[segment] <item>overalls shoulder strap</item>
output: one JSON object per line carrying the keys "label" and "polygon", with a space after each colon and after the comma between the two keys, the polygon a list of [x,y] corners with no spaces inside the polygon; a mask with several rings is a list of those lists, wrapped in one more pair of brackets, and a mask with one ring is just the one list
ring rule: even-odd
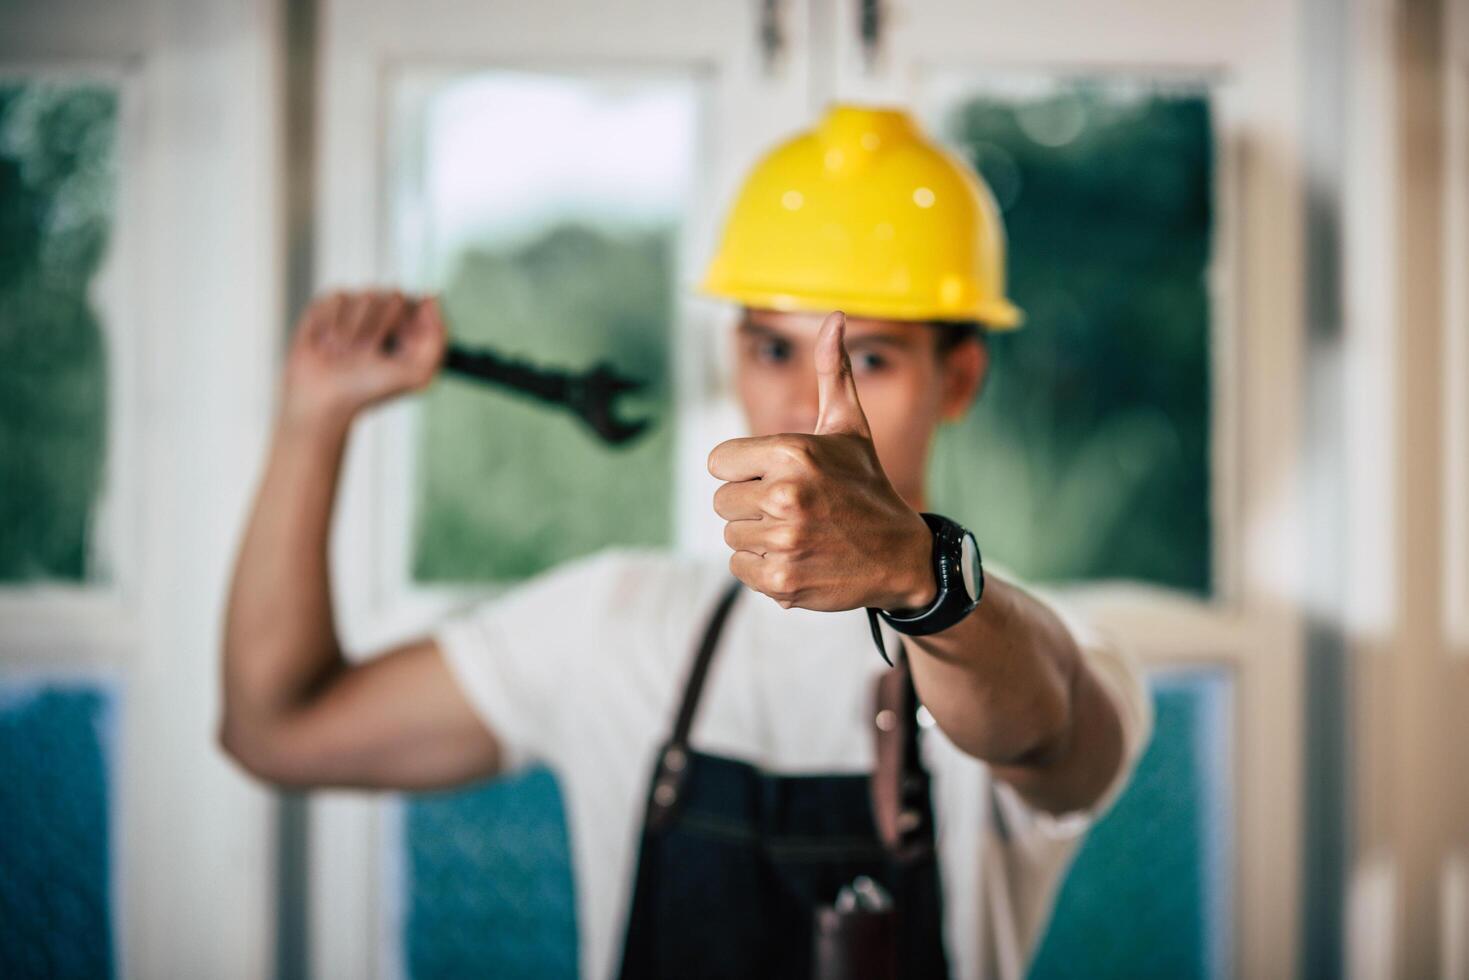
{"label": "overalls shoulder strap", "polygon": [[686,683],[671,739],[670,744],[686,747],[707,674],[729,613],[735,601],[743,590],[743,586],[738,580],[729,585],[711,615],[706,627],[689,676]]}
{"label": "overalls shoulder strap", "polygon": [[[893,667],[882,674],[875,688],[873,718],[875,743],[874,766],[870,786],[872,812],[878,835],[887,851],[902,865],[924,858],[933,849],[932,829],[924,818],[928,810],[929,778],[921,763],[916,715],[918,704],[905,651],[900,647]],[[744,587],[736,580],[725,590],[708,620],[685,685],[672,734],[661,750],[645,819],[647,828],[656,832],[670,824],[682,793],[689,757],[689,738],[709,669],[730,611]]]}
{"label": "overalls shoulder strap", "polygon": [[874,765],[870,787],[874,823],[883,845],[898,863],[910,863],[927,856],[933,847],[932,828],[925,825],[929,809],[929,778],[921,760],[917,714],[919,705],[905,649],[900,645],[894,664],[880,676],[875,687],[873,721],[875,742]]}
{"label": "overalls shoulder strap", "polygon": [[679,799],[688,762],[688,747],[689,737],[710,666],[730,610],[743,589],[743,584],[736,580],[728,586],[709,619],[685,685],[673,732],[661,752],[645,821],[648,829],[659,830],[666,826],[671,819]]}

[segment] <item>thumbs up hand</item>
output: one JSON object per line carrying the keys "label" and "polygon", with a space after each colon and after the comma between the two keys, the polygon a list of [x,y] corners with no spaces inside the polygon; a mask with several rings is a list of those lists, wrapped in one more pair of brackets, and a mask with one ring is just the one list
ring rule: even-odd
{"label": "thumbs up hand", "polygon": [[936,592],[931,563],[931,534],[922,518],[897,494],[881,468],[858,394],[844,342],[845,316],[837,311],[823,321],[814,351],[818,390],[818,415],[815,431],[733,439],[720,444],[709,454],[709,471],[724,483],[714,495],[714,510],[726,520],[725,541],[733,550],[729,568],[741,581],[786,606],[833,612],[869,606],[894,610],[924,605]]}

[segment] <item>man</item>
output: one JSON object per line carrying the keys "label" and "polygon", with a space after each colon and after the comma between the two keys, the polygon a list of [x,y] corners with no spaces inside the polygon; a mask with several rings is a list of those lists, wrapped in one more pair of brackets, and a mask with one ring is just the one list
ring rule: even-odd
{"label": "man", "polygon": [[[460,785],[540,759],[560,777],[576,877],[584,976],[807,976],[832,953],[831,902],[893,910],[884,927],[900,976],[1020,976],[1045,924],[1060,878],[1086,824],[1119,792],[1151,726],[1146,697],[1128,660],[1075,619],[981,564],[972,535],[925,510],[924,467],[937,425],[963,416],[989,368],[983,330],[1019,322],[1002,291],[1002,235],[992,202],[975,176],[925,139],[902,112],[837,106],[818,127],[778,148],[755,169],[735,205],[705,287],[743,307],[735,338],[735,386],[753,435],[714,446],[708,461],[731,555],[726,566],[647,551],[613,551],[561,567],[409,644],[354,666],[343,659],[333,626],[325,553],[333,498],[348,427],[367,406],[428,384],[442,359],[446,335],[434,303],[391,293],[332,294],[305,311],[288,359],[280,419],[232,588],[225,644],[223,746],[254,774],[281,784],[411,789]],[[889,671],[872,647],[875,638],[898,663]]]}

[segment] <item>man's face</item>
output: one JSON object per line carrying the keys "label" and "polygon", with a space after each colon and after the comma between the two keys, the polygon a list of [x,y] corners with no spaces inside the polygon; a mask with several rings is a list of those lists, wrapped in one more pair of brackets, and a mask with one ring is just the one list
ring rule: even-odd
{"label": "man's face", "polygon": [[[924,506],[924,475],[929,448],[938,423],[961,417],[977,392],[988,364],[983,344],[968,341],[945,353],[938,352],[939,330],[925,324],[847,317],[845,338],[860,401],[873,435],[874,446],[889,480],[911,506]],[[815,427],[818,405],[813,349],[823,314],[747,309],[735,333],[735,384],[752,436],[790,432],[810,433]]]}

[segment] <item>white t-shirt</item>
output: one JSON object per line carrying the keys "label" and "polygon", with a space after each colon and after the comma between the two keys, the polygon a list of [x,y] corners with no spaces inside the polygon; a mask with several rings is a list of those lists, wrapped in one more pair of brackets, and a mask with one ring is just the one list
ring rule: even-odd
{"label": "white t-shirt", "polygon": [[[683,557],[661,552],[619,550],[564,565],[441,625],[434,636],[463,691],[503,747],[508,770],[539,760],[556,773],[564,801],[574,875],[582,977],[613,978],[619,968],[648,785],[657,748],[667,738],[699,637],[730,576],[724,561]],[[1120,791],[1151,730],[1151,706],[1132,661],[1052,600],[1041,596],[1061,616],[1120,709],[1128,762],[1096,810],[1058,820],[1031,808],[1007,784],[991,780],[985,764],[957,750],[936,725],[928,726],[922,741],[925,764],[931,773],[947,954],[954,977],[1021,977],[1048,919],[1057,887],[1086,827]],[[885,668],[873,645],[864,611],[829,613],[783,608],[765,596],[747,591],[733,608],[709,674],[689,742],[695,750],[744,759],[775,773],[867,773],[873,768],[872,707],[874,678]]]}

